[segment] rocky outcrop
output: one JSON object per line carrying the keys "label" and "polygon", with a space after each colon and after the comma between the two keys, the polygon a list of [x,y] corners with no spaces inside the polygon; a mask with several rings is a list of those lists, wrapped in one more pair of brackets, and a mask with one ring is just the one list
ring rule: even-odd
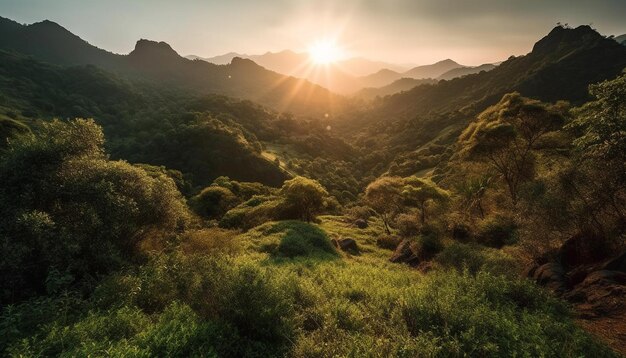
{"label": "rocky outcrop", "polygon": [[360,253],[356,240],[355,240],[351,238],[340,238],[336,239],[331,240],[335,246],[336,247],[341,250],[345,252],[347,252],[351,254],[356,255]]}
{"label": "rocky outcrop", "polygon": [[410,240],[405,239],[397,246],[394,252],[389,261],[395,263],[404,263],[409,265],[415,267],[419,265],[421,261],[419,257],[418,249],[416,243]]}
{"label": "rocky outcrop", "polygon": [[364,229],[368,227],[368,222],[366,220],[362,219],[357,219],[354,223],[355,226],[360,229]]}

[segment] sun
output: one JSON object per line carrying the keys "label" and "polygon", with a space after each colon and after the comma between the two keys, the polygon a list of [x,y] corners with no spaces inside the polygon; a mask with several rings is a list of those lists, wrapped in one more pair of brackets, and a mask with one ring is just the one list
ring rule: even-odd
{"label": "sun", "polygon": [[323,65],[329,64],[337,61],[341,58],[342,54],[341,50],[334,41],[326,40],[321,40],[314,43],[310,46],[308,50],[310,59],[314,64]]}

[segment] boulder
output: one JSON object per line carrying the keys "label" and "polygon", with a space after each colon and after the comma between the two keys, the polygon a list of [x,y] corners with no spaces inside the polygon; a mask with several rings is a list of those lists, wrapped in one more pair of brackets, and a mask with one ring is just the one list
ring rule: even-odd
{"label": "boulder", "polygon": [[565,271],[561,265],[557,263],[547,263],[536,268],[532,273],[532,277],[537,283],[550,289],[558,293],[562,293],[567,290],[567,286],[565,276]]}
{"label": "boulder", "polygon": [[558,251],[558,261],[562,264],[565,269],[569,270],[582,265],[597,263],[606,258],[607,249],[603,238],[593,234],[578,233],[565,241]]}
{"label": "boulder", "polygon": [[368,227],[368,222],[366,220],[362,219],[357,219],[354,223],[355,226],[360,229],[364,229]]}
{"label": "boulder", "polygon": [[626,273],[618,271],[602,270],[598,270],[588,274],[584,281],[578,285],[572,290],[566,293],[563,297],[571,302],[578,303],[580,308],[584,308],[583,310],[585,315],[591,317],[599,315],[605,315],[623,308],[626,301]]}
{"label": "boulder", "polygon": [[357,254],[359,253],[359,249],[357,243],[354,239],[350,238],[340,238],[338,239],[334,239],[332,240],[334,245],[339,249],[346,252],[353,254]]}
{"label": "boulder", "polygon": [[421,261],[419,258],[416,246],[414,242],[405,239],[397,246],[394,252],[389,261],[395,263],[405,263],[413,267],[415,267],[419,265]]}

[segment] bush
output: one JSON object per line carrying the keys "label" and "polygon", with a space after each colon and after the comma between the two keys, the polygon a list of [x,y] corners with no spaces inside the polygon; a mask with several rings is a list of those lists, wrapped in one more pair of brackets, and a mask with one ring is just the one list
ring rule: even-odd
{"label": "bush", "polygon": [[533,356],[553,355],[558,356],[610,356],[610,352],[596,343],[573,324],[567,317],[567,309],[548,293],[526,280],[515,280],[482,272],[475,277],[453,272],[431,274],[425,277],[423,284],[413,288],[401,305],[402,316],[409,332],[415,337],[426,336],[435,336],[441,349],[440,356],[459,356],[464,355],[506,357],[518,354]]}
{"label": "bush", "polygon": [[214,228],[209,229],[205,229],[189,231],[184,234],[180,247],[183,252],[187,254],[221,254],[232,255],[239,252],[240,248],[235,237],[236,233],[228,230]]}
{"label": "bush", "polygon": [[475,237],[477,242],[487,246],[499,248],[505,245],[509,245],[515,242],[517,226],[512,218],[500,215],[496,215],[487,218],[480,223]]}
{"label": "bush", "polygon": [[417,251],[421,260],[429,260],[433,257],[443,249],[443,244],[439,236],[436,232],[430,232],[426,231],[421,234],[417,239],[416,246],[417,244]]}
{"label": "bush", "polygon": [[411,237],[415,236],[419,234],[421,225],[419,220],[416,215],[406,214],[399,214],[395,220],[395,225],[398,230],[400,235],[404,237]]}
{"label": "bush", "polygon": [[[146,339],[151,343],[147,346],[150,352],[162,352],[157,356],[168,356],[166,352],[173,343],[179,352],[215,352],[220,356],[282,356],[295,334],[294,300],[291,295],[293,283],[286,279],[272,275],[259,265],[247,262],[238,262],[223,257],[194,255],[188,256],[175,254],[157,256],[148,264],[133,273],[118,274],[109,278],[99,286],[94,295],[94,300],[100,306],[120,305],[139,308],[142,312],[158,314],[162,327],[160,337]],[[175,309],[182,314],[181,318],[167,317],[171,304],[176,301],[183,305]],[[153,327],[145,335],[151,336],[155,332]],[[176,323],[176,319],[182,320],[180,324]]]}
{"label": "bush", "polygon": [[191,207],[201,216],[205,218],[212,219],[221,218],[228,210],[237,205],[238,199],[229,189],[217,186],[210,186],[205,188],[197,195],[190,200]]}
{"label": "bush", "polygon": [[344,215],[349,218],[353,221],[360,219],[367,221],[368,221],[370,217],[374,216],[375,214],[372,209],[366,206],[352,206],[345,211]]}
{"label": "bush", "polygon": [[297,221],[283,221],[272,226],[263,234],[272,234],[280,232],[284,234],[277,248],[277,254],[283,256],[292,258],[298,256],[309,256],[319,254],[327,254],[336,255],[336,251],[333,245],[324,231],[316,226]]}
{"label": "bush", "polygon": [[381,248],[391,250],[395,250],[402,240],[398,237],[388,235],[386,236],[382,236],[378,237],[376,241],[376,245]]}
{"label": "bush", "polygon": [[45,123],[37,137],[25,137],[14,141],[0,160],[0,217],[0,287],[7,288],[0,293],[0,302],[13,302],[45,292],[47,279],[54,270],[72,278],[67,281],[68,285],[81,281],[85,278],[106,274],[138,258],[138,252],[144,241],[151,240],[153,249],[162,249],[170,238],[189,223],[190,216],[180,193],[171,179],[164,174],[151,176],[141,169],[125,162],[108,160],[103,151],[103,137],[101,129],[91,121],[78,120],[67,123],[57,121]]}

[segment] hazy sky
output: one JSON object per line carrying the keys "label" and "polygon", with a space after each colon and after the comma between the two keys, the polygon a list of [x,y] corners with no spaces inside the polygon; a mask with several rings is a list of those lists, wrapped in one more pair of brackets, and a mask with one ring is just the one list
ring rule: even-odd
{"label": "hazy sky", "polygon": [[626,33],[626,0],[335,0],[101,0],[0,0],[0,15],[24,23],[38,22],[44,19],[55,21],[94,45],[118,53],[129,53],[139,38],[166,41],[182,55],[194,54],[207,57],[232,51],[253,54],[285,49],[304,50],[316,40],[332,37],[352,55],[400,63],[424,64],[447,58],[466,64],[478,64],[502,60],[511,55],[520,55],[529,52],[534,42],[546,34],[558,22],[574,25],[589,24],[605,35]]}

